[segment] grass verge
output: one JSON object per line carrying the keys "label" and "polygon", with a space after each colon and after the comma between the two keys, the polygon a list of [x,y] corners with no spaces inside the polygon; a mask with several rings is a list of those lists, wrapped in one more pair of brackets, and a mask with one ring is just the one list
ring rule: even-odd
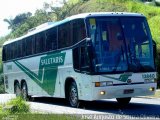
{"label": "grass verge", "polygon": [[0,114],[0,119],[5,120],[80,120],[81,118],[82,117],[78,117],[74,115],[65,115],[61,114],[63,115],[59,114],[18,114],[10,115]]}
{"label": "grass verge", "polygon": [[81,116],[72,115],[60,114],[48,114],[32,113],[30,112],[30,108],[29,104],[20,97],[16,97],[18,98],[11,99],[8,103],[1,105],[0,103],[0,120],[80,120],[81,118]]}
{"label": "grass verge", "polygon": [[157,90],[155,94],[156,95],[154,95],[151,97],[160,98],[160,90]]}

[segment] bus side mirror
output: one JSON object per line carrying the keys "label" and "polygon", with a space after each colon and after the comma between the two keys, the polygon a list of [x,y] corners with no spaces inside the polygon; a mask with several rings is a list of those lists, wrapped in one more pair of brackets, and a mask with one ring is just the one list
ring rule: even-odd
{"label": "bus side mirror", "polygon": [[86,40],[87,46],[91,44],[92,43],[91,38],[86,38]]}
{"label": "bus side mirror", "polygon": [[90,66],[89,64],[90,68],[90,73],[94,72],[93,71],[93,63],[92,65],[93,62],[92,61],[94,57],[93,53],[93,49],[92,40],[91,38],[86,38],[87,50],[87,52],[89,60]]}
{"label": "bus side mirror", "polygon": [[92,50],[92,42],[91,38],[86,38],[86,42],[88,53],[90,54]]}
{"label": "bus side mirror", "polygon": [[89,54],[92,49],[92,42],[91,38],[86,38],[86,44],[88,52],[89,52]]}

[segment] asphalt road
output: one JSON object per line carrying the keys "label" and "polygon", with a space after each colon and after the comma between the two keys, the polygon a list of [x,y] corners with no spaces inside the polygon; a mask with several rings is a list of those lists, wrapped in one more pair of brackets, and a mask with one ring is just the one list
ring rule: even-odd
{"label": "asphalt road", "polygon": [[[113,117],[115,120],[115,117],[119,119],[129,119],[142,118],[146,117],[146,120],[149,118],[153,118],[156,117],[156,119],[160,119],[160,98],[155,99],[151,98],[143,98],[139,97],[141,98],[132,98],[132,99],[129,105],[125,106],[122,106],[117,103],[115,99],[107,100],[102,100],[91,102],[84,102],[82,103],[80,108],[72,108],[67,105],[64,99],[50,98],[36,98],[34,102],[27,102],[30,104],[32,111],[37,112],[47,113],[66,114],[83,114],[82,118],[87,119],[94,119],[93,117],[97,118],[101,117],[100,118],[103,116],[97,116],[95,117],[95,115],[105,115],[105,117],[112,119]],[[10,96],[11,95],[0,95],[0,103],[2,103],[6,100],[10,99],[15,96],[14,95]],[[83,115],[86,114],[88,115]],[[92,116],[87,116],[90,115]]]}
{"label": "asphalt road", "polygon": [[72,114],[98,114],[123,115],[134,115],[132,116],[144,115],[148,116],[155,115],[160,116],[160,98],[156,99],[150,98],[132,98],[131,103],[126,106],[122,106],[117,103],[115,99],[107,100],[102,100],[91,102],[85,102],[79,107],[81,108],[74,108],[68,107],[64,99],[43,98],[39,98],[34,101],[36,102],[28,102],[31,104],[31,108],[38,111],[52,113]]}

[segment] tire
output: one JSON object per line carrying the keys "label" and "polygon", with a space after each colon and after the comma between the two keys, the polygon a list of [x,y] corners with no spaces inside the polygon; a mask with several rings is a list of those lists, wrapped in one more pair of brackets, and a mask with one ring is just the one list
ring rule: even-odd
{"label": "tire", "polygon": [[24,83],[23,81],[21,90],[22,92],[22,98],[27,101],[29,100],[28,91],[27,85],[25,81]]}
{"label": "tire", "polygon": [[16,82],[14,86],[14,93],[16,94],[16,98],[17,97],[21,96],[21,90],[20,86],[18,82]]}
{"label": "tire", "polygon": [[131,99],[131,97],[126,97],[128,98],[116,98],[118,103],[121,105],[125,105],[129,104],[129,103]]}
{"label": "tire", "polygon": [[78,93],[77,86],[75,82],[72,82],[69,88],[68,96],[68,100],[71,107],[78,107],[79,105]]}

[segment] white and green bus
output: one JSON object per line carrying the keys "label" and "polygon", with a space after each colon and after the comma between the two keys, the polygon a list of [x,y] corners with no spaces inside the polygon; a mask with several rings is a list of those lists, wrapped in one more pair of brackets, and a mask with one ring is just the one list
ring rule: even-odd
{"label": "white and green bus", "polygon": [[129,103],[132,97],[139,96],[154,95],[156,88],[156,82],[155,53],[155,49],[148,24],[146,19],[142,14],[134,13],[118,13],[100,12],[98,13],[86,13],[72,16],[58,22],[51,23],[47,23],[46,26],[36,28],[25,35],[19,38],[5,42],[3,46],[3,66],[5,89],[6,93],[13,93],[17,94],[21,93],[24,98],[41,96],[48,97],[66,98],[72,107],[77,107],[80,100],[89,101],[116,98],[119,103]]}

